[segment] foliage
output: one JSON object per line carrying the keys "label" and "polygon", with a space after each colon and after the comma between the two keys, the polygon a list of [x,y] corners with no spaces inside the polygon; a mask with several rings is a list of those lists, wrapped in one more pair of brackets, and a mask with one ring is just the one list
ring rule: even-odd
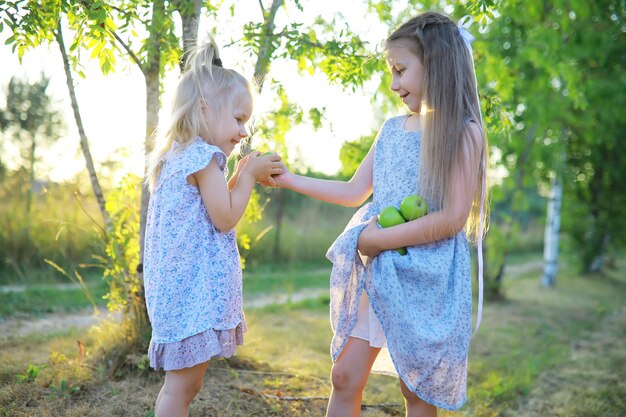
{"label": "foliage", "polygon": [[[68,27],[74,34],[69,50],[70,60],[80,76],[84,78],[85,74],[82,70],[84,59],[97,59],[104,74],[115,71],[117,59],[130,51],[134,58],[145,62],[151,49],[137,33],[135,25],[139,22],[150,21],[150,4],[138,1],[121,1],[116,4],[108,4],[102,1],[80,2],[61,0],[44,2],[40,4],[26,0],[0,1],[0,14],[6,15],[3,23],[11,29],[12,34],[7,40],[20,59],[29,50],[43,44],[53,42],[59,19],[65,16]],[[168,2],[168,15],[159,17],[162,21],[161,32],[162,40],[160,53],[168,59],[161,60],[163,68],[177,64],[180,56],[179,41],[174,32],[174,20],[170,18],[175,9],[172,2]],[[119,43],[116,39],[119,31],[122,35],[135,36],[135,41],[131,39],[124,43]],[[88,53],[87,58],[82,53]]]}
{"label": "foliage", "polygon": [[339,157],[341,161],[341,166],[340,175],[344,178],[351,178],[354,174],[367,153],[370,149],[376,137],[376,133],[370,134],[372,135],[364,136],[354,141],[348,141],[343,143],[341,148]]}
{"label": "foliage", "polygon": [[69,398],[73,395],[80,391],[81,387],[72,384],[63,379],[60,382],[58,386],[54,384],[50,384],[50,389],[53,396],[56,396],[60,398]]}
{"label": "foliage", "polygon": [[[512,124],[510,135],[494,135],[495,143],[501,153],[499,162],[510,173],[503,183],[510,191],[507,196],[513,203],[512,210],[524,211],[523,200],[512,197],[521,184],[535,184],[543,194],[554,176],[562,177],[565,185],[563,227],[579,242],[574,248],[580,253],[584,269],[588,270],[594,259],[608,250],[623,247],[626,224],[616,210],[625,203],[626,191],[622,178],[626,173],[624,157],[615,151],[618,139],[626,126],[620,110],[626,102],[626,93],[615,84],[625,84],[623,52],[626,45],[622,30],[626,13],[623,3],[609,0],[590,3],[586,2],[561,0],[548,2],[503,2],[495,19],[489,25],[479,49],[485,56],[485,66],[478,65],[481,88],[485,95],[496,95],[502,100]],[[525,13],[518,13],[523,6]]]}
{"label": "foliage", "polygon": [[26,165],[30,168],[31,148],[46,141],[54,140],[58,137],[61,124],[60,112],[55,108],[47,91],[51,79],[42,74],[39,80],[31,83],[13,76],[8,84],[5,108],[0,109],[0,129],[3,133],[5,138],[12,138],[17,146],[21,148],[21,153]]}
{"label": "foliage", "polygon": [[[330,82],[336,82],[347,88],[354,90],[362,85],[365,80],[369,79],[374,71],[380,68],[380,61],[372,59],[367,50],[365,43],[354,33],[348,29],[348,24],[344,22],[340,23],[335,19],[328,21],[319,16],[312,26],[305,28],[302,23],[292,23],[282,28],[280,32],[271,38],[273,50],[275,50],[274,58],[288,58],[297,62],[299,72],[313,74],[318,70],[327,76]],[[259,55],[264,38],[261,24],[251,22],[244,27],[244,41],[247,48],[255,54]],[[338,30],[338,26],[343,28]]]}
{"label": "foliage", "polygon": [[111,223],[106,231],[106,240],[105,257],[96,257],[99,261],[104,270],[104,278],[109,286],[109,291],[104,297],[107,301],[107,306],[110,311],[120,311],[124,313],[124,317],[130,321],[131,338],[135,341],[146,332],[147,324],[147,315],[145,311],[141,278],[136,269],[139,263],[139,244],[137,237],[139,230],[139,204],[142,180],[138,177],[130,174],[123,179],[115,190],[110,193],[107,203],[107,210],[111,216]]}
{"label": "foliage", "polygon": [[34,382],[40,373],[47,365],[37,365],[29,364],[24,374],[16,374],[18,381],[23,382]]}

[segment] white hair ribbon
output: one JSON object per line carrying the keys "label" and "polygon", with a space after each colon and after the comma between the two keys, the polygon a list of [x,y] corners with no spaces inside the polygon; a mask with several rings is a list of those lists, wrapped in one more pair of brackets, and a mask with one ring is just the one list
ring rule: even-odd
{"label": "white hair ribbon", "polygon": [[464,41],[467,48],[471,55],[472,50],[471,46],[471,42],[475,39],[473,35],[467,31],[473,22],[473,16],[467,15],[460,19],[457,25],[460,34]]}
{"label": "white hair ribbon", "polygon": [[[476,323],[473,335],[477,332],[481,322],[483,305],[483,272],[484,267],[483,262],[483,236],[484,206],[486,182],[486,152],[483,152],[483,159],[481,162],[483,176],[482,181],[481,203],[479,216],[478,239],[478,249],[477,253],[478,261],[478,286],[479,293],[477,317]],[[458,21],[457,25],[459,33],[465,44],[469,53],[472,64],[478,107],[481,129],[482,127],[482,113],[480,107],[480,102],[478,94],[478,87],[471,44],[475,38],[468,30],[474,20],[472,16],[466,15]]]}

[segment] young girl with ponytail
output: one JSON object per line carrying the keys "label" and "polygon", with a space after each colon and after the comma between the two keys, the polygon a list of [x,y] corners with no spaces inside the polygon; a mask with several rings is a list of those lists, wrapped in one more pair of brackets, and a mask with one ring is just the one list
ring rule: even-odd
{"label": "young girl with ponytail", "polygon": [[210,358],[234,356],[236,345],[242,344],[246,325],[242,307],[242,273],[234,228],[245,212],[254,186],[257,181],[272,185],[272,175],[281,173],[280,157],[276,154],[260,156],[258,152],[253,152],[239,161],[232,176],[227,180],[227,158],[241,140],[249,135],[246,126],[252,111],[251,86],[243,76],[231,69],[223,68],[215,42],[211,38],[208,43],[197,47],[190,56],[178,84],[174,99],[171,120],[163,145],[152,153],[148,165],[147,180],[151,193],[147,219],[144,262],[145,296],[152,332],[148,355],[151,367],[165,370],[165,382],[156,400],[155,417],[187,416],[190,403],[199,392]]}

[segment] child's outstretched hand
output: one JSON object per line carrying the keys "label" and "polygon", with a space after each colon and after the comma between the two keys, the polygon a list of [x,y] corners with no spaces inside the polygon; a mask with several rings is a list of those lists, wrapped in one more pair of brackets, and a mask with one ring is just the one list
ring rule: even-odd
{"label": "child's outstretched hand", "polygon": [[357,248],[361,255],[369,257],[375,257],[382,251],[376,247],[377,238],[376,235],[379,230],[377,223],[377,216],[373,216],[368,225],[363,229],[359,236],[357,244]]}
{"label": "child's outstretched hand", "polygon": [[279,175],[274,175],[272,178],[274,184],[272,186],[274,187],[283,188],[287,187],[294,175],[282,161],[280,162],[282,171]]}

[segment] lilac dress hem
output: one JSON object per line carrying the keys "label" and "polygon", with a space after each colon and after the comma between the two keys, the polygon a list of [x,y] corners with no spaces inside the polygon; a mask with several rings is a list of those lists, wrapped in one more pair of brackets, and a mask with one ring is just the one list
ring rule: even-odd
{"label": "lilac dress hem", "polygon": [[158,343],[151,341],[148,352],[150,366],[156,370],[161,369],[168,371],[189,368],[208,361],[213,358],[222,357],[230,357],[236,354],[236,345],[243,345],[243,337],[244,333],[247,329],[245,321],[239,324],[235,329],[223,330],[218,330],[210,329],[177,342],[169,343]]}

